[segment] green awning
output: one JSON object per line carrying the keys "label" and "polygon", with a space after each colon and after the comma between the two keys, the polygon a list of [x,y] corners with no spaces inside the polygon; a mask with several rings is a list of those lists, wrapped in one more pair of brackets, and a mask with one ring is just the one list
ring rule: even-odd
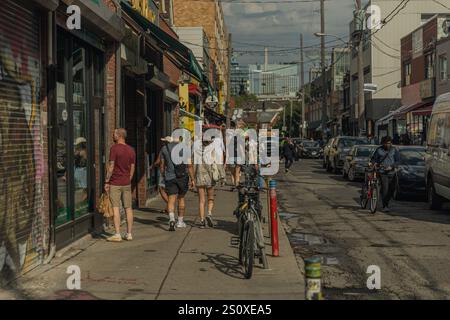
{"label": "green awning", "polygon": [[156,40],[164,45],[169,50],[173,52],[177,53],[185,58],[189,62],[180,61],[183,65],[186,71],[195,77],[200,81],[203,79],[202,69],[196,59],[191,50],[187,47],[150,21],[144,17],[137,11],[131,7],[129,3],[124,0],[122,0],[121,5],[122,9],[145,30],[149,30],[151,34]]}

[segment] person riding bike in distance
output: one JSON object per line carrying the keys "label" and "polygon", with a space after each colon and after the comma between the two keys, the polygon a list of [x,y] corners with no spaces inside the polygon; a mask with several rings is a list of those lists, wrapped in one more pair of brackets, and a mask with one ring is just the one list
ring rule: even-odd
{"label": "person riding bike in distance", "polygon": [[395,187],[394,182],[394,176],[395,170],[399,163],[400,159],[399,152],[392,144],[392,137],[387,136],[382,139],[381,143],[382,145],[376,149],[370,160],[369,165],[371,168],[374,164],[378,168],[380,168],[381,186],[381,191],[383,208],[383,212],[389,212],[389,202],[393,195]]}

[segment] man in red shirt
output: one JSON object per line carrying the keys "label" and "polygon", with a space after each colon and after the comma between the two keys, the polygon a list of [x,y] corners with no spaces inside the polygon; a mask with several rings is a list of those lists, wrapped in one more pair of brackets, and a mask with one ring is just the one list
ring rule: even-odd
{"label": "man in red shirt", "polygon": [[126,135],[127,135],[126,130],[122,128],[119,128],[114,130],[113,138],[115,143],[110,150],[109,162],[105,185],[105,191],[109,193],[114,212],[114,218],[115,234],[107,239],[109,241],[118,242],[122,241],[122,237],[120,233],[120,204],[121,200],[125,209],[127,218],[127,233],[124,237],[125,240],[132,241],[132,235],[133,214],[132,207],[131,182],[135,169],[135,160],[136,156],[133,148],[125,143]]}

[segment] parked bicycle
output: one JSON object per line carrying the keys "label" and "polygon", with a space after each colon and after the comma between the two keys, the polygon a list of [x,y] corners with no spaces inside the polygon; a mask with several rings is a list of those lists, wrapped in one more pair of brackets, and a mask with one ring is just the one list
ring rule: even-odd
{"label": "parked bicycle", "polygon": [[256,257],[266,270],[268,265],[265,249],[264,237],[262,225],[262,206],[259,197],[259,192],[265,188],[260,188],[257,181],[258,175],[252,168],[244,170],[245,180],[238,188],[239,192],[239,205],[235,212],[237,218],[239,241],[239,262],[243,265],[245,278],[250,279],[252,276]]}

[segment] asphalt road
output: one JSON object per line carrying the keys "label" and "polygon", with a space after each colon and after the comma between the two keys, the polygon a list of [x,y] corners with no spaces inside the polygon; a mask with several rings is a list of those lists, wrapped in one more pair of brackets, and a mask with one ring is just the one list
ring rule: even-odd
{"label": "asphalt road", "polygon": [[[321,160],[303,160],[294,164],[290,173],[284,174],[282,165],[278,177],[278,195],[281,217],[285,223],[291,244],[298,259],[314,256],[322,256],[322,277],[323,291],[325,299],[450,299],[450,210],[447,204],[442,211],[434,212],[427,209],[427,204],[416,197],[399,202],[393,201],[390,214],[379,212],[373,215],[367,210],[360,209],[358,200],[361,182],[352,183],[345,180],[339,175],[328,173],[322,168]],[[381,273],[381,289],[368,290],[367,285],[367,268],[372,265],[379,266]]]}

